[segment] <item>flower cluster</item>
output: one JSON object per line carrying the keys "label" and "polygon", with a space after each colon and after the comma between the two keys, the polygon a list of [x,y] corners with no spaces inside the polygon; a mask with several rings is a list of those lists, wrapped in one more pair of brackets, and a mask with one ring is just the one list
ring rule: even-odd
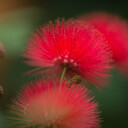
{"label": "flower cluster", "polygon": [[[104,85],[108,85],[108,79],[111,75],[110,71],[114,66],[115,64],[120,67],[124,66],[126,69],[128,62],[128,45],[127,47],[128,35],[127,24],[116,17],[110,16],[106,14],[94,14],[96,15],[84,16],[79,18],[79,20],[71,20],[65,21],[64,19],[58,20],[54,23],[52,22],[42,27],[36,32],[28,43],[25,51],[22,56],[26,58],[25,63],[36,68],[32,70],[27,73],[32,73],[35,75],[40,75],[45,74],[49,79],[45,80],[44,78],[39,81],[32,82],[24,87],[17,98],[13,101],[14,105],[10,105],[10,113],[14,115],[9,117],[17,122],[22,127],[45,128],[99,128],[100,126],[101,119],[99,115],[98,105],[90,95],[91,91],[87,88],[88,84],[94,85],[96,88],[101,89]],[[81,82],[83,79],[87,83]]]}

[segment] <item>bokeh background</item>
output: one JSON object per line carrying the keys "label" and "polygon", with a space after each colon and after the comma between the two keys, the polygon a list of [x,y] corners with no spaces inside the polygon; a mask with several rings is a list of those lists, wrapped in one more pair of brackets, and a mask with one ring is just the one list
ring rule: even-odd
{"label": "bokeh background", "polygon": [[[74,18],[85,13],[86,14],[91,13],[89,12],[103,11],[114,14],[118,15],[124,19],[128,21],[128,2],[125,0],[105,0],[107,1],[99,0],[42,0],[0,0],[0,41],[3,45],[5,52],[4,58],[0,59],[0,85],[2,85],[4,89],[4,95],[0,99],[0,128],[14,128],[14,126],[10,126],[7,117],[6,119],[7,113],[7,106],[11,103],[11,99],[16,97],[17,92],[25,83],[29,81],[34,78],[28,76],[24,76],[24,73],[32,68],[23,63],[24,59],[20,56],[25,48],[26,43],[27,43],[31,36],[41,24],[48,23],[49,20],[53,21],[58,18],[63,18],[68,19],[74,17]],[[103,92],[100,92],[94,88],[93,90],[96,96],[95,98],[100,104],[99,108],[102,112],[100,117],[104,120],[102,123],[102,128],[128,128],[128,76],[123,76],[115,70],[112,71],[113,76],[110,81],[111,87],[107,87]]]}

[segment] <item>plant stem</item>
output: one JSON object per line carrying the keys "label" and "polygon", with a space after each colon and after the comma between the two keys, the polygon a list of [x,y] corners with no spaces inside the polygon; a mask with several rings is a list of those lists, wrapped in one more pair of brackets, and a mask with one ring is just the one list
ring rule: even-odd
{"label": "plant stem", "polygon": [[62,84],[65,74],[67,70],[67,67],[64,67],[61,77],[60,84],[60,88],[62,85]]}
{"label": "plant stem", "polygon": [[70,89],[72,85],[73,84],[72,79],[69,86]]}

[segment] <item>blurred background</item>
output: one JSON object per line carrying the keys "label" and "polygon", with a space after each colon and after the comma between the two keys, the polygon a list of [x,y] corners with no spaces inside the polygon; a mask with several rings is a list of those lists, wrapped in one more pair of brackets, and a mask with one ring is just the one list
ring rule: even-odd
{"label": "blurred background", "polygon": [[[31,36],[36,30],[41,25],[48,22],[49,20],[53,21],[58,18],[63,18],[68,19],[74,17],[74,18],[82,14],[87,14],[91,12],[102,11],[118,15],[124,19],[128,20],[128,2],[124,0],[118,1],[120,0],[112,0],[114,1],[109,0],[105,1],[101,0],[60,0],[0,0],[0,41],[3,45],[5,53],[4,58],[0,58],[0,85],[2,85],[4,89],[4,93],[3,96],[0,96],[0,128],[14,128],[14,126],[10,126],[7,119],[5,118],[7,115],[7,106],[11,103],[11,99],[16,97],[17,92],[25,83],[30,81],[32,78],[28,76],[24,76],[23,73],[31,69],[31,68],[23,63],[23,59],[21,56],[26,45]],[[103,117],[102,128],[128,128],[128,122],[127,124],[128,118],[128,76],[124,77],[117,72],[113,70],[113,76],[111,79],[110,83],[112,87],[104,88],[106,89],[102,92],[97,91],[99,90],[93,89],[96,96],[96,100],[100,103],[99,109],[102,111],[101,116],[102,119]]]}

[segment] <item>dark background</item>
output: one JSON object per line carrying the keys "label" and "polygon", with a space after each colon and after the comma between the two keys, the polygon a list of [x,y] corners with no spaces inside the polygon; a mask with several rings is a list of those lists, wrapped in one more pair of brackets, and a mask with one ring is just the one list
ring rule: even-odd
{"label": "dark background", "polygon": [[[23,59],[21,55],[25,47],[25,46],[32,34],[38,27],[44,23],[46,23],[50,20],[54,21],[55,19],[64,17],[65,19],[74,18],[85,13],[86,14],[92,12],[103,11],[115,14],[124,19],[128,21],[128,2],[125,0],[118,1],[116,0],[105,0],[107,1],[99,0],[58,0],[4,0],[0,0],[0,42],[3,44],[5,52],[5,57],[0,60],[0,83],[4,88],[4,95],[0,99],[0,128],[4,128],[8,127],[11,128],[8,121],[5,117],[7,116],[6,112],[8,108],[6,107],[11,103],[11,99],[16,97],[18,89],[20,91],[21,86],[28,82],[32,79],[35,79],[28,76],[24,76],[23,73],[31,69],[31,68],[23,63]],[[98,101],[100,105],[99,109],[102,111],[101,118],[103,117],[102,128],[128,128],[128,87],[128,76],[123,76],[117,71],[113,70],[112,72],[113,76],[110,81],[111,87],[107,87],[103,92],[99,92],[95,87],[93,90],[96,96],[96,100]],[[11,127],[14,128],[14,126]]]}

